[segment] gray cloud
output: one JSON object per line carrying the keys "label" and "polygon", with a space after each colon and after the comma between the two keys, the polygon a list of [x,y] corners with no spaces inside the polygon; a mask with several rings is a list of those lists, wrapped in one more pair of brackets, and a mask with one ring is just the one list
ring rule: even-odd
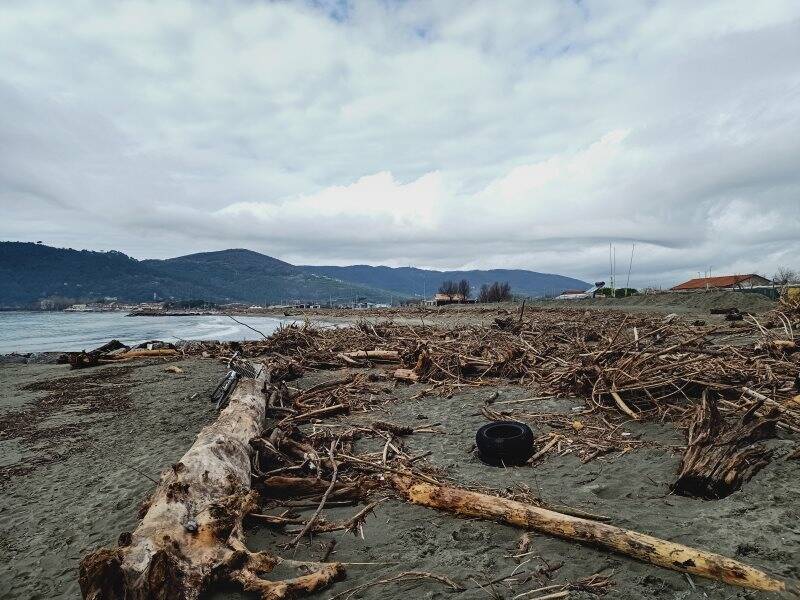
{"label": "gray cloud", "polygon": [[203,250],[242,246],[302,263],[363,263],[444,267],[520,267],[597,279],[607,272],[609,242],[616,243],[618,266],[636,241],[633,283],[668,285],[702,271],[771,273],[778,264],[800,265],[800,53],[800,7],[794,2],[621,3],[355,2],[277,3],[79,2],[5,2],[0,9],[0,239],[40,239],[56,245],[121,250],[138,257],[162,257]]}

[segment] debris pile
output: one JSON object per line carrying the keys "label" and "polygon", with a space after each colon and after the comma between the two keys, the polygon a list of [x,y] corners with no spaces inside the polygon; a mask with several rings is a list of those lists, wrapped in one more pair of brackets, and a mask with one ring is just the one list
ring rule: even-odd
{"label": "debris pile", "polygon": [[753,317],[740,326],[696,325],[673,318],[612,312],[569,310],[529,310],[527,319],[520,320],[518,330],[473,325],[455,328],[387,323],[328,329],[294,325],[282,328],[266,341],[241,342],[242,355],[253,357],[266,355],[281,362],[294,378],[305,370],[395,365],[393,374],[397,379],[429,384],[424,393],[447,395],[464,386],[493,386],[503,382],[524,386],[537,396],[586,398],[598,411],[618,411],[631,419],[690,419],[704,389],[715,393],[722,411],[744,414],[760,401],[781,412],[780,427],[800,432],[799,380],[800,358],[790,319],[781,314],[762,325]]}
{"label": "debris pile", "polygon": [[56,362],[60,364],[70,364],[72,369],[78,369],[113,363],[117,363],[142,358],[178,356],[178,351],[173,344],[154,340],[146,342],[130,347],[117,340],[111,341],[91,351],[72,352],[61,355]]}
{"label": "debris pile", "polygon": [[[503,385],[523,386],[533,397],[506,401],[487,400],[482,412],[489,419],[546,422],[553,430],[535,444],[537,450],[526,463],[535,465],[548,453],[571,449],[587,462],[615,449],[634,449],[647,443],[624,436],[620,426],[629,420],[670,422],[689,431],[688,446],[674,490],[706,498],[719,498],[745,484],[772,456],[759,442],[775,434],[777,428],[800,432],[798,376],[800,353],[795,351],[791,317],[781,314],[762,324],[753,317],[722,325],[687,323],[678,318],[575,310],[530,310],[524,315],[502,315],[489,326],[469,325],[448,328],[427,324],[361,322],[352,327],[318,328],[307,324],[287,326],[263,341],[184,345],[174,351],[227,360],[245,356],[261,364],[233,388],[217,422],[206,427],[183,459],[164,474],[139,527],[115,549],[96,551],[81,562],[81,587],[85,598],[155,597],[168,588],[176,597],[195,598],[214,581],[230,581],[269,600],[300,596],[326,587],[344,576],[345,564],[330,561],[333,545],[316,561],[293,561],[269,552],[251,552],[245,545],[244,524],[254,522],[283,534],[280,552],[289,553],[309,536],[341,530],[361,536],[370,516],[389,496],[470,518],[486,519],[602,547],[658,566],[759,590],[782,591],[795,585],[734,560],[604,523],[607,518],[543,505],[533,495],[509,491],[460,487],[420,455],[411,454],[404,441],[409,436],[436,434],[438,424],[413,425],[369,418],[372,410],[388,402],[395,386],[415,385],[415,396],[451,396],[461,389]],[[517,580],[533,587],[519,596],[566,597],[570,590],[604,594],[612,582],[600,576],[561,585],[550,582],[554,570],[532,566],[516,571]],[[581,398],[587,406],[571,415],[517,409],[517,404],[551,398]],[[345,592],[417,578],[431,579],[452,590],[463,589],[463,584],[442,574],[406,571]],[[307,388],[290,388],[288,383],[310,371],[337,370],[336,377]],[[279,565],[302,569],[306,573],[280,581],[265,577]],[[328,520],[326,507],[354,505],[352,516],[343,520]],[[719,436],[733,441],[723,447],[709,442]],[[299,509],[314,508],[308,517]]]}

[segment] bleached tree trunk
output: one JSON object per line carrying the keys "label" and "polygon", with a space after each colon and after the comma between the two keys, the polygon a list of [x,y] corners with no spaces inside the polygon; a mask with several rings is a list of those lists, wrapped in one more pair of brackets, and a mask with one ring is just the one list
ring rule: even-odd
{"label": "bleached tree trunk", "polygon": [[245,547],[242,526],[242,519],[255,508],[256,496],[251,490],[251,439],[258,437],[264,428],[266,396],[263,390],[267,377],[265,368],[256,379],[242,379],[218,419],[200,432],[195,442],[177,464],[163,474],[146,513],[133,533],[120,535],[120,546],[112,549],[101,549],[85,557],[80,564],[80,585],[84,598],[95,600],[194,600],[215,580],[231,580],[269,600],[293,596],[323,587],[343,574],[343,567],[337,563],[324,564],[301,563],[314,571],[310,574],[288,580],[272,582],[261,578],[259,574],[271,571],[277,564],[302,565],[267,553],[252,553]]}
{"label": "bleached tree trunk", "polygon": [[393,478],[394,487],[413,503],[470,517],[492,520],[606,548],[651,564],[720,581],[737,586],[767,591],[798,593],[797,585],[771,576],[760,570],[729,558],[604,523],[576,517],[503,498],[458,488],[436,485],[401,477]]}

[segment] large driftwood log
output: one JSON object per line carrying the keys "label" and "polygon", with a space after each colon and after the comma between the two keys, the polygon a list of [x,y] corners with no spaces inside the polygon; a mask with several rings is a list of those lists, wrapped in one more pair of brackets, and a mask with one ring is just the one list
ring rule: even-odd
{"label": "large driftwood log", "polygon": [[716,554],[696,549],[604,523],[571,516],[507,499],[462,489],[431,484],[403,477],[393,478],[394,487],[413,503],[466,516],[496,521],[606,548],[651,564],[677,571],[688,573],[742,587],[775,592],[788,591],[798,595],[797,584],[773,577],[758,569]]}
{"label": "large driftwood log", "polygon": [[738,423],[732,424],[725,421],[721,415],[714,399],[705,391],[689,429],[687,448],[683,456],[677,480],[672,485],[672,490],[680,495],[712,499],[724,498],[738,489],[770,462],[772,454],[760,441],[774,437],[781,411],[774,409],[763,417],[756,417],[755,413],[762,407],[763,401],[758,402],[747,411]]}
{"label": "large driftwood log", "polygon": [[[134,533],[120,535],[120,546],[112,549],[100,549],[81,561],[79,581],[84,598],[94,600],[195,600],[214,581],[232,581],[268,600],[292,597],[324,587],[344,574],[343,567],[337,563],[299,563],[261,552],[251,552],[245,547],[241,520],[256,507],[256,494],[251,491],[251,439],[259,436],[264,426],[266,397],[263,390],[266,378],[263,370],[257,379],[243,379],[216,421],[202,430],[193,445],[176,465],[164,474],[151,499],[149,508]],[[270,571],[278,564],[307,567],[313,572],[289,580],[269,581],[258,576]]]}

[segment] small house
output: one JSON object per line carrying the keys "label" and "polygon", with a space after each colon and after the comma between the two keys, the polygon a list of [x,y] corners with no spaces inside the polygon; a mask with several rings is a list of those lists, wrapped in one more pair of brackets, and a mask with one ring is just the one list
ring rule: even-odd
{"label": "small house", "polygon": [[446,294],[438,293],[430,300],[426,300],[424,305],[435,306],[439,306],[451,304],[460,304],[470,302],[469,300],[465,299],[463,295],[458,293],[452,294]]}

